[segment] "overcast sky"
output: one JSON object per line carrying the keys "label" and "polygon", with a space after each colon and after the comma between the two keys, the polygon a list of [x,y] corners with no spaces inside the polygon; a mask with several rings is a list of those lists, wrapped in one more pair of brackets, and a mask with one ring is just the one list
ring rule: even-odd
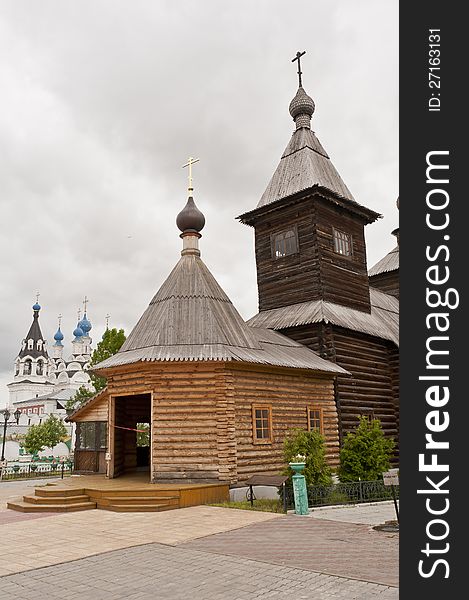
{"label": "overcast sky", "polygon": [[294,128],[287,106],[297,90],[296,65],[290,62],[297,50],[308,51],[302,61],[303,85],[316,104],[312,127],[357,201],[384,215],[384,219],[366,228],[369,267],[395,245],[390,232],[399,224],[395,202],[398,195],[398,0],[239,0],[235,2],[172,0],[1,0],[0,11],[0,199],[1,207],[0,406],[8,399],[6,384],[12,380],[14,360],[31,322],[36,290],[40,292],[42,332],[50,344],[61,312],[67,355],[84,294],[88,295],[94,345],[102,336],[107,312],[111,315],[110,325],[130,331],[178,259],[181,245],[174,219],[186,202],[187,172],[181,168],[189,155],[201,158],[194,168],[195,201],[207,218],[201,245],[203,259],[245,319],[258,312],[252,229],[236,222],[235,217],[255,207],[274,171]]}

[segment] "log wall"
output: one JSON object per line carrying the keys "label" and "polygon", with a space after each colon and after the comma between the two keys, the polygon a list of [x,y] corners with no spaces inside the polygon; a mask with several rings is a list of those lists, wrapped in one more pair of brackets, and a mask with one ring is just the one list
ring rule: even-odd
{"label": "log wall", "polygon": [[[231,368],[231,383],[236,401],[235,411],[236,417],[237,469],[239,480],[243,480],[255,473],[278,474],[285,468],[283,453],[283,441],[291,428],[308,429],[308,407],[319,406],[323,409],[323,420],[327,459],[331,466],[337,466],[339,445],[338,434],[338,419],[334,399],[334,382],[332,378],[321,378],[278,370],[274,372],[253,368],[249,369]],[[253,405],[270,406],[272,410],[272,422],[273,438],[271,443],[254,443],[252,409]]]}
{"label": "log wall", "polygon": [[[314,215],[316,231],[322,295],[323,300],[367,312],[371,312],[366,256],[366,247],[364,233],[364,223],[360,218],[351,213],[324,200],[318,200],[315,204],[315,211]],[[334,228],[351,236],[352,246],[352,256],[343,256],[334,251],[333,232]]]}
{"label": "log wall", "polygon": [[322,357],[335,362],[351,373],[351,376],[338,375],[336,401],[340,423],[340,435],[341,439],[356,427],[360,415],[373,411],[374,416],[381,421],[385,435],[394,439],[396,443],[396,454],[398,454],[399,410],[399,349],[391,342],[328,324],[318,323],[282,330],[281,333],[309,347]]}
{"label": "log wall", "polygon": [[[313,219],[313,204],[310,199],[303,202],[283,209],[280,214],[270,213],[255,223],[255,247],[259,301],[259,310],[266,310],[292,304],[292,297],[297,302],[303,302],[315,298],[319,298],[321,293],[318,257],[315,238],[315,231]],[[272,255],[272,236],[292,227],[297,233],[299,252],[282,258],[275,259]]]}
{"label": "log wall", "polygon": [[[172,480],[211,481],[226,481],[234,483],[256,472],[279,473],[284,467],[282,448],[284,438],[290,428],[297,427],[308,429],[308,407],[320,405],[323,410],[324,433],[327,440],[327,456],[331,465],[337,465],[338,447],[338,422],[334,399],[334,381],[332,376],[321,377],[304,371],[234,363],[169,362],[121,367],[108,374],[108,387],[113,406],[110,412],[111,450],[113,465],[109,474],[116,476],[135,466],[135,432],[112,427],[115,425],[134,428],[137,422],[146,422],[151,400],[152,405],[151,426],[152,481]],[[253,404],[270,405],[272,409],[273,440],[267,444],[254,444],[252,412]]]}
{"label": "log wall", "polygon": [[91,403],[89,407],[85,407],[81,413],[78,420],[81,422],[98,421],[108,421],[109,407],[109,395],[104,394],[95,402]]}
{"label": "log wall", "polygon": [[390,294],[398,298],[399,298],[399,271],[397,270],[383,273],[369,277],[370,286],[379,289],[385,293]]}

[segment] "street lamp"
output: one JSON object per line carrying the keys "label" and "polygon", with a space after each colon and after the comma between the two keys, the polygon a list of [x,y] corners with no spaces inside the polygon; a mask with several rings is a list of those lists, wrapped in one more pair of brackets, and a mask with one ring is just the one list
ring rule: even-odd
{"label": "street lamp", "polygon": [[[4,419],[3,434],[2,449],[1,458],[2,464],[5,459],[4,453],[5,449],[6,436],[7,426],[14,423],[13,421],[9,421],[11,414],[7,407],[4,410],[0,411],[3,415]],[[14,413],[14,417],[17,425],[19,424],[19,420],[22,412],[18,409]]]}

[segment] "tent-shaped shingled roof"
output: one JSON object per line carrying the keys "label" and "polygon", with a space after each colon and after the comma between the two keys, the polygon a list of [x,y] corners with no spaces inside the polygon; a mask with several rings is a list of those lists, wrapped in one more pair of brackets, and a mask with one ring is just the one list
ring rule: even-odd
{"label": "tent-shaped shingled roof", "polygon": [[187,206],[178,217],[178,223],[182,223],[184,248],[180,259],[147,308],[118,353],[97,365],[93,370],[101,370],[142,361],[237,361],[315,370],[334,373],[347,373],[342,368],[321,358],[306,347],[275,332],[248,326],[238,312],[200,257],[198,246],[200,223],[192,222],[183,211],[191,210],[193,215],[195,205],[191,197]]}

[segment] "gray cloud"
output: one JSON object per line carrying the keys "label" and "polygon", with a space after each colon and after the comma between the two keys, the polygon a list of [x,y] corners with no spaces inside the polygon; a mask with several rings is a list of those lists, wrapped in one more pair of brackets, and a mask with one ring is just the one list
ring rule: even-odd
{"label": "gray cloud", "polygon": [[304,86],[317,104],[312,126],[356,199],[386,216],[367,230],[369,265],[373,264],[394,245],[389,232],[397,225],[398,164],[397,145],[398,74],[397,3],[390,0],[324,1],[239,0],[235,3],[127,0],[66,2],[32,1],[3,1],[0,10],[0,75],[3,83],[0,104],[1,257],[3,293],[0,299],[2,342],[0,353],[0,405],[7,397],[6,387],[20,342],[28,329],[36,290],[41,290],[41,323],[45,336],[51,341],[59,311],[64,315],[63,330],[69,341],[76,321],[76,310],[87,293],[95,341],[100,339],[108,311],[112,324],[130,330],[178,258],[180,243],[174,218],[185,203],[186,174],[181,167],[189,154],[202,159],[194,169],[196,200],[208,219],[201,245],[204,259],[245,318],[256,312],[257,300],[252,230],[235,222],[234,217],[256,205],[293,131],[287,105],[296,91],[296,68],[289,62],[299,48],[308,50],[303,62]]}

